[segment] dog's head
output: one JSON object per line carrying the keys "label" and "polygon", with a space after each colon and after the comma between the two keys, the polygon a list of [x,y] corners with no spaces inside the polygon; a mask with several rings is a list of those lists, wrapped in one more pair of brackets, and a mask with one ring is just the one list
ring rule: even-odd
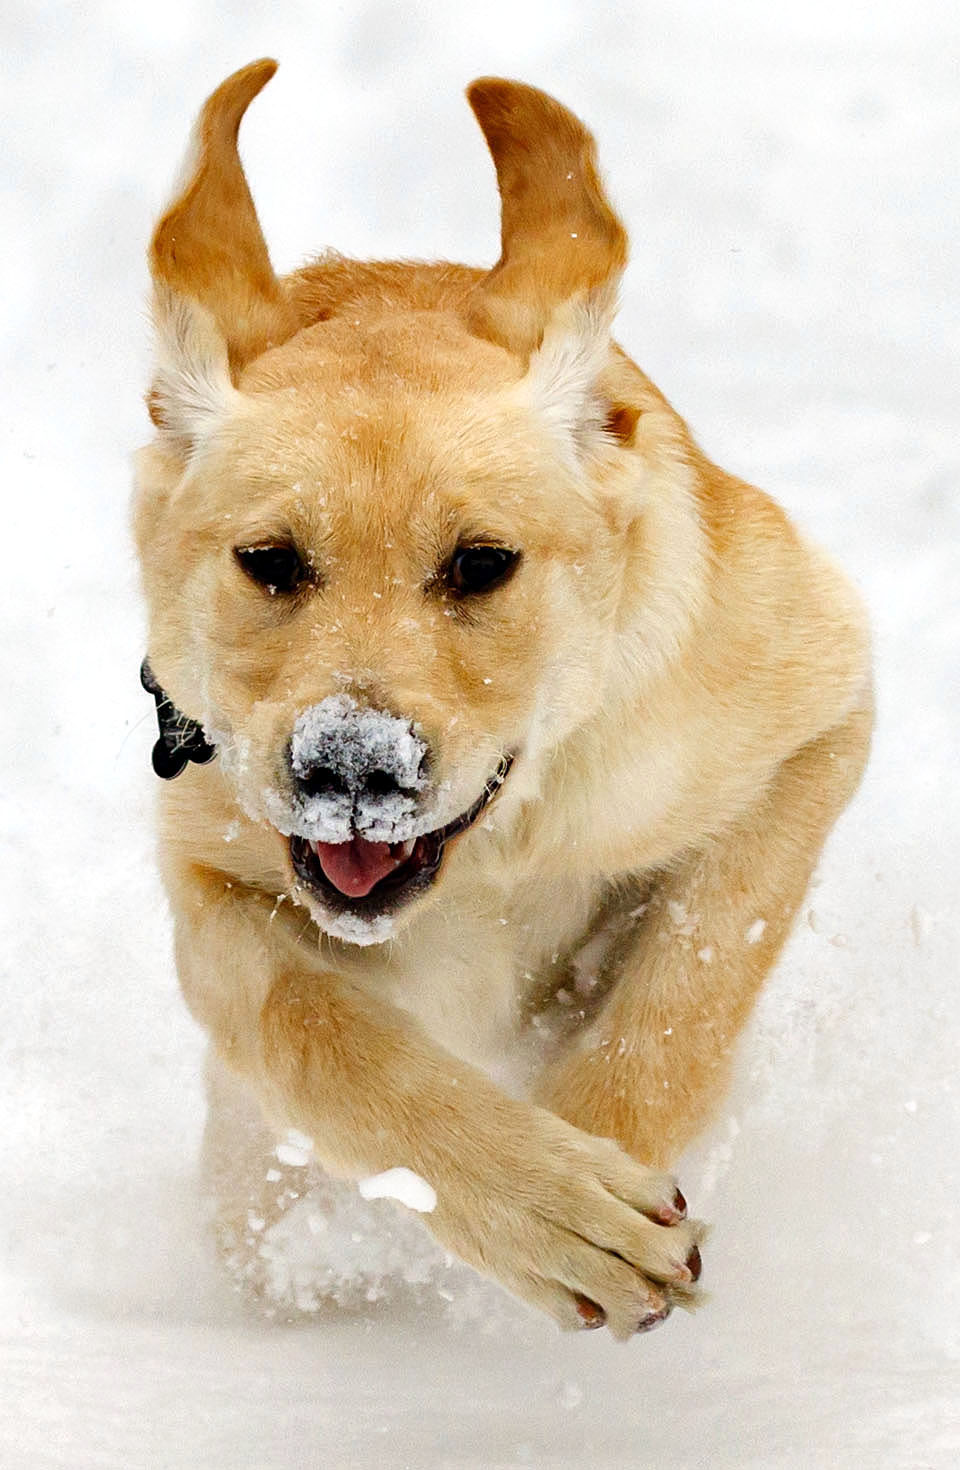
{"label": "dog's head", "polygon": [[151,250],[158,357],[149,403],[158,438],[141,459],[136,526],[150,608],[150,655],[158,677],[182,711],[201,718],[242,807],[279,833],[292,885],[326,932],[364,944],[386,938],[474,843],[468,828],[493,822],[518,809],[560,741],[595,714],[608,687],[627,543],[638,510],[629,449],[638,414],[635,373],[608,336],[626,238],[599,185],[592,138],[567,110],[533,88],[500,80],[478,81],[468,93],[495,160],[502,202],[502,258],[491,272],[446,266],[364,265],[330,257],[281,282],[272,269],[236,149],[239,119],[275,67],[262,61],[229,78],[205,104],[180,192],[157,226]]}

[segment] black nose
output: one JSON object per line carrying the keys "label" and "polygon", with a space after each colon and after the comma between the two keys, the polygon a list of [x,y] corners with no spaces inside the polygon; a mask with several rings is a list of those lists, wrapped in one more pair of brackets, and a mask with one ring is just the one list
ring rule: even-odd
{"label": "black nose", "polygon": [[368,771],[358,770],[351,766],[346,769],[338,769],[330,765],[305,762],[294,768],[295,779],[299,790],[307,797],[321,796],[342,797],[362,795],[374,798],[385,797],[399,793],[410,794],[416,790],[416,786],[403,786],[395,772],[377,767]]}
{"label": "black nose", "polygon": [[325,798],[338,805],[367,808],[400,796],[413,799],[424,786],[428,749],[409,721],[378,710],[360,706],[348,696],[336,694],[302,712],[295,724],[288,751],[290,769],[296,788],[304,798]]}

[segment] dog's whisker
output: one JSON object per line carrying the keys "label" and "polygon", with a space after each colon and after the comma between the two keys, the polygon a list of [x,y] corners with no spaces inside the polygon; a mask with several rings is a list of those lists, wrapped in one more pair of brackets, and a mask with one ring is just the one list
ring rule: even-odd
{"label": "dog's whisker", "polygon": [[114,762],[118,761],[131,737],[144,723],[148,723],[155,717],[148,712],[136,719],[128,728],[116,749],[114,757]]}

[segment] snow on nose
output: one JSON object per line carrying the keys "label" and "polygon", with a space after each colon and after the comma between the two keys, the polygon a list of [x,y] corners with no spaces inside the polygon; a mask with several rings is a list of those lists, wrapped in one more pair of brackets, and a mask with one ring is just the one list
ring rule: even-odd
{"label": "snow on nose", "polygon": [[326,844],[347,843],[359,835],[369,842],[394,844],[412,837],[420,796],[427,784],[425,769],[428,749],[409,721],[356,703],[349,695],[332,695],[302,712],[295,722],[290,744],[290,763],[300,799],[300,825],[313,840]]}

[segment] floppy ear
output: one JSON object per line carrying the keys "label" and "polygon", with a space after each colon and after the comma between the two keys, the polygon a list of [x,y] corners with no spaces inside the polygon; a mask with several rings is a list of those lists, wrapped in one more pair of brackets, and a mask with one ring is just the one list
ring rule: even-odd
{"label": "floppy ear", "polygon": [[189,442],[223,411],[242,366],[269,347],[287,339],[299,325],[273,271],[237,149],[237,130],[247,106],[277,70],[274,60],[260,60],[233,74],[209,97],[197,121],[177,196],[156,225],[149,252],[159,353],[158,372],[148,402],[155,424]]}
{"label": "floppy ear", "polygon": [[468,306],[471,329],[530,361],[530,377],[555,422],[567,422],[577,439],[578,427],[590,429],[597,423],[622,440],[630,437],[637,416],[626,405],[600,401],[599,380],[610,355],[609,329],[615,312],[617,289],[627,257],[627,234],[604,193],[598,173],[594,138],[574,114],[543,92],[515,81],[486,77],[473,83],[466,92],[494,160],[501,200],[501,253],[499,261],[479,284]]}

